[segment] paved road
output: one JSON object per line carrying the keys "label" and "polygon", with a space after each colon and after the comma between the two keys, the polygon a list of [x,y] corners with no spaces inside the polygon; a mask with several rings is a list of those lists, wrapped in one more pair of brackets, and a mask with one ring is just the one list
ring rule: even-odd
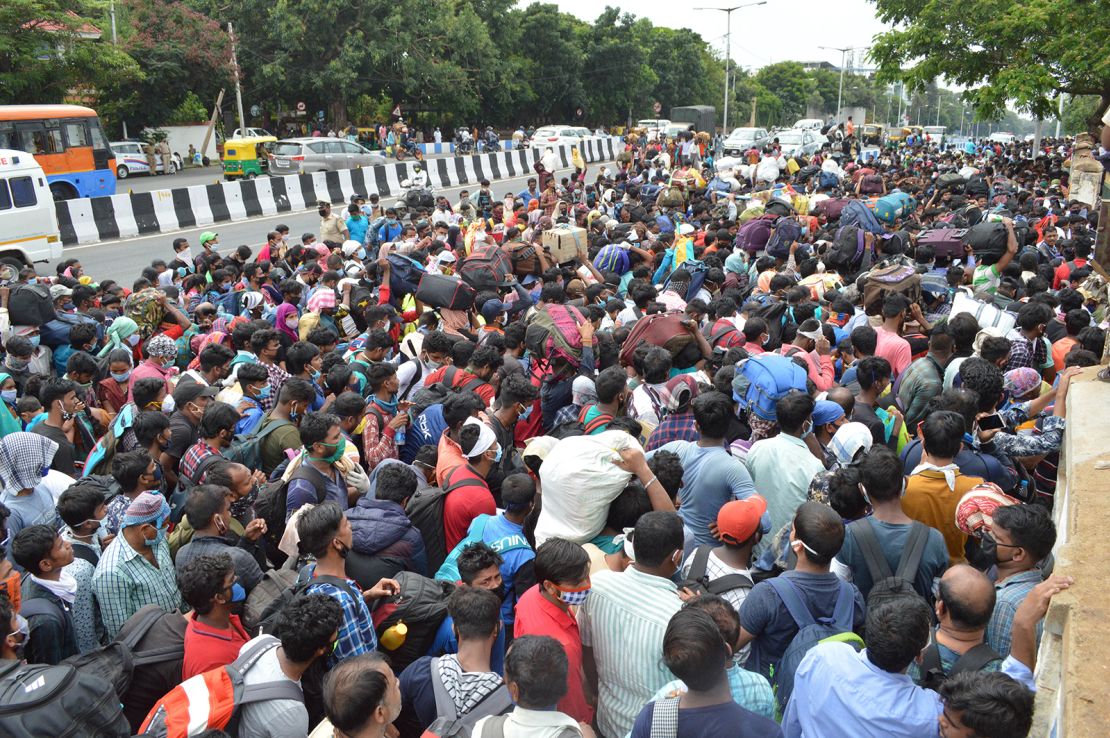
{"label": "paved road", "polygon": [[[93,244],[69,246],[64,249],[62,258],[79,258],[86,274],[97,280],[112,279],[128,286],[140,275],[142,269],[154,259],[170,260],[173,256],[172,241],[179,236],[189,238],[195,253],[198,249],[197,238],[202,231],[214,230],[220,234],[220,252],[226,253],[244,243],[256,250],[265,242],[266,233],[281,222],[290,227],[291,242],[298,242],[301,233],[318,231],[319,217],[314,209],[300,212],[261,217],[246,221],[218,224],[171,233],[158,234]],[[528,176],[496,181],[491,186],[495,196],[503,196],[509,191],[518,192],[525,188]],[[445,191],[452,202],[457,201],[460,190],[476,191],[476,186],[449,189]],[[39,272],[53,274],[54,267],[52,262],[49,266],[38,265]],[[386,203],[391,205],[397,198],[387,198]],[[157,177],[157,181],[163,181],[166,177]]]}
{"label": "paved road", "polygon": [[[217,161],[208,167],[189,167],[173,175],[159,175],[151,176],[143,174],[132,175],[122,180],[117,180],[117,194],[142,193],[162,189],[181,188],[196,185],[205,185],[218,183],[222,181],[223,175],[221,165]],[[454,156],[450,153],[425,156],[428,160]],[[387,162],[392,162],[397,160],[387,156]],[[411,161],[410,157],[405,161]]]}

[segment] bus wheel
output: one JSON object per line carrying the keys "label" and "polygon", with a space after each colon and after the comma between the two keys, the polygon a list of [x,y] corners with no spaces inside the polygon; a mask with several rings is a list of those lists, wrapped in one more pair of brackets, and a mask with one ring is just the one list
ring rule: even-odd
{"label": "bus wheel", "polygon": [[78,196],[76,191],[72,186],[67,183],[61,182],[56,182],[50,185],[50,189],[54,199],[57,202],[72,199],[76,199]]}

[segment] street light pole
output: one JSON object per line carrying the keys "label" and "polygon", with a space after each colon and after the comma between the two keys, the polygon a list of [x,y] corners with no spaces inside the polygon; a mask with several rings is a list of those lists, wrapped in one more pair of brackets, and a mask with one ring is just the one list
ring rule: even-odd
{"label": "street light pole", "polygon": [[722,130],[726,136],[728,132],[729,97],[731,58],[731,13],[743,8],[766,4],[767,0],[758,1],[725,8],[701,7],[696,7],[692,10],[705,10],[726,12],[726,39],[724,95]]}
{"label": "street light pole", "polygon": [[846,54],[851,51],[857,50],[856,47],[848,47],[844,48],[834,47],[820,46],[817,48],[828,50],[840,51],[842,55],[842,61],[840,67],[840,71],[837,106],[835,117],[839,120],[842,107],[842,96],[844,76],[846,61]]}
{"label": "street light pole", "polygon": [[[113,45],[118,47],[117,26],[116,21],[115,4],[114,0],[110,0],[109,8],[111,24],[112,41]],[[128,136],[127,125],[125,120],[121,120],[123,138],[127,140]]]}
{"label": "street light pole", "polygon": [[233,67],[239,123],[240,136],[244,137],[247,135],[240,83],[240,69],[237,60],[236,42],[232,24],[228,22],[228,31],[232,48],[232,55],[231,62]]}

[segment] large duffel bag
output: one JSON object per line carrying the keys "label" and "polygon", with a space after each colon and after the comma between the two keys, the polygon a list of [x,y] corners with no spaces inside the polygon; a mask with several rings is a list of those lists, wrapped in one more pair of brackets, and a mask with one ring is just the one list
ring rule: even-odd
{"label": "large duffel bag", "polygon": [[476,290],[458,277],[436,274],[425,273],[421,278],[416,293],[416,299],[426,305],[436,308],[444,308],[452,310],[468,310],[473,306]]}
{"label": "large duffel bag", "polygon": [[643,316],[637,320],[623,345],[619,358],[621,365],[632,366],[634,352],[640,344],[645,343],[664,348],[670,352],[673,358],[679,356],[687,346],[696,342],[696,337],[682,324],[686,317],[685,313],[677,311]]}
{"label": "large duffel bag", "polygon": [[41,326],[56,319],[56,315],[48,289],[45,285],[37,284],[23,284],[13,289],[10,295],[8,307],[10,324],[14,326]]}
{"label": "large duffel bag", "polygon": [[964,237],[969,229],[945,228],[938,228],[921,232],[918,241],[919,246],[926,245],[932,247],[937,257],[947,257],[953,259],[962,259],[964,254]]}

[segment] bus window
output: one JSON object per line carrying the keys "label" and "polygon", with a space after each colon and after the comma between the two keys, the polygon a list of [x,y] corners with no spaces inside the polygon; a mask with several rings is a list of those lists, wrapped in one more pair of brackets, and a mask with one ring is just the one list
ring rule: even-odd
{"label": "bus window", "polygon": [[34,206],[37,202],[33,179],[30,177],[25,176],[23,177],[14,177],[8,180],[11,190],[13,204],[17,208]]}
{"label": "bus window", "polygon": [[12,204],[6,180],[0,180],[0,210],[6,210],[11,209]]}
{"label": "bus window", "polygon": [[106,151],[110,150],[108,143],[102,132],[99,122],[95,117],[89,120],[89,125],[91,137],[91,143],[94,150],[102,150]]}
{"label": "bus window", "polygon": [[85,147],[89,146],[89,137],[85,122],[79,120],[77,121],[67,121],[63,123],[65,134],[67,147]]}
{"label": "bus window", "polygon": [[20,144],[17,148],[36,155],[64,153],[65,149],[62,139],[61,130],[55,129],[38,128],[36,129],[19,131]]}

